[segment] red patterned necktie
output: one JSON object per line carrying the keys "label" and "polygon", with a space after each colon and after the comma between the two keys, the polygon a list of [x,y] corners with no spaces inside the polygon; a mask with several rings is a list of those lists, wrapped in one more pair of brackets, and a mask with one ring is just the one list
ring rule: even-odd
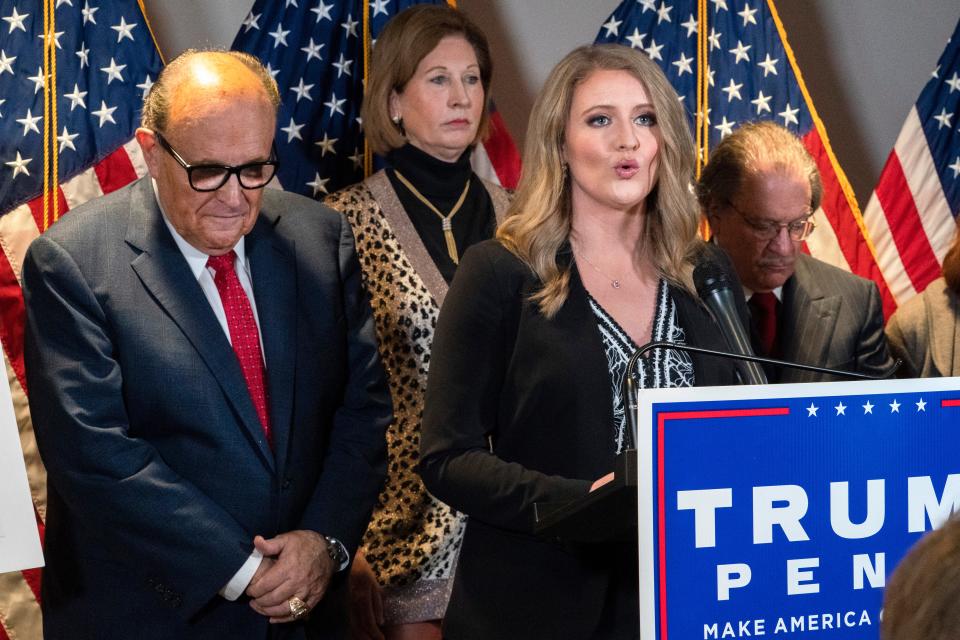
{"label": "red patterned necktie", "polygon": [[268,442],[272,447],[271,429],[267,407],[268,403],[268,394],[258,329],[250,301],[241,285],[234,266],[237,254],[233,251],[223,255],[209,257],[207,265],[215,270],[214,280],[223,304],[232,345],[238,359],[252,399]]}
{"label": "red patterned necktie", "polygon": [[773,292],[753,293],[748,303],[761,348],[763,352],[759,355],[774,357],[777,355],[777,327],[778,323],[777,312],[778,300]]}

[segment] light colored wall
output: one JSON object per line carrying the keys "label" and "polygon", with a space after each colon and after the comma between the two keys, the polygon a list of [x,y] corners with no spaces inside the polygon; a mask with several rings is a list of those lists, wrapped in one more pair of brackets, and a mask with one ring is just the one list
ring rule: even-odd
{"label": "light colored wall", "polygon": [[[864,207],[907,112],[926,81],[960,17],[960,5],[954,0],[779,0],[777,6],[816,107],[824,122],[838,157]],[[592,41],[604,20],[620,2],[616,0],[459,0],[458,6],[484,29],[491,41],[495,66],[493,95],[503,116],[519,144],[525,132],[527,113],[542,82],[552,66],[572,47]],[[254,1],[250,0],[144,0],[162,52],[169,57],[191,46],[229,45]]]}

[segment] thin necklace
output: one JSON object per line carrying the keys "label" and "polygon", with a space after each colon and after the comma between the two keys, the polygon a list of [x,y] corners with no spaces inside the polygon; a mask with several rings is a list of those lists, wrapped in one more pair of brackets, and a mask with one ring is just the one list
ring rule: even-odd
{"label": "thin necklace", "polygon": [[398,171],[394,168],[394,174],[407,189],[441,219],[443,231],[448,253],[454,264],[459,264],[459,257],[452,230],[452,218],[459,211],[463,204],[467,195],[470,184],[470,179],[468,178],[462,193],[456,203],[447,215],[442,214],[431,202],[416,189],[412,183],[408,180]]}
{"label": "thin necklace", "polygon": [[617,289],[621,288],[621,283],[619,279],[611,278],[602,271],[591,261],[586,256],[579,252],[575,251],[574,253],[578,256],[582,258],[599,274],[610,282],[612,288]]}

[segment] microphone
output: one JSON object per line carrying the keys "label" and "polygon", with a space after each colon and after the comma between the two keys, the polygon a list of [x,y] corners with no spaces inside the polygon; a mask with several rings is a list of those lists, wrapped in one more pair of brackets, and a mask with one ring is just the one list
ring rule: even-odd
{"label": "microphone", "polygon": [[[706,259],[698,262],[693,271],[693,279],[697,293],[707,306],[719,326],[729,348],[733,353],[748,356],[754,356],[750,341],[736,312],[733,292],[726,271],[713,260]],[[757,362],[746,360],[737,360],[737,369],[743,381],[747,384],[767,384],[768,380],[763,370]]]}

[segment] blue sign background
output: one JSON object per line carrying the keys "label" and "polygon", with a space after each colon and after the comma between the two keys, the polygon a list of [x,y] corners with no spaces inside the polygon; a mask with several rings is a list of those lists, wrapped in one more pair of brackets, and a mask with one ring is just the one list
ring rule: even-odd
{"label": "blue sign background", "polygon": [[[887,576],[920,534],[908,532],[907,479],[912,476],[930,476],[937,496],[942,497],[947,474],[960,474],[959,407],[941,407],[941,400],[960,398],[960,391],[912,391],[921,382],[854,384],[856,389],[894,389],[898,392],[849,395],[847,384],[785,386],[783,390],[848,391],[848,395],[809,395],[753,400],[651,403],[652,466],[649,471],[653,516],[653,556],[645,566],[654,568],[654,599],[644,610],[655,611],[657,640],[736,637],[761,635],[801,636],[797,624],[802,616],[804,632],[840,639],[878,637],[883,588],[873,588],[865,577],[863,590],[854,589],[854,555],[884,553]],[[798,484],[806,493],[809,505],[801,523],[810,540],[790,543],[779,526],[773,526],[773,543],[753,544],[753,487]],[[830,519],[830,482],[849,482],[849,520],[856,525],[866,519],[867,480],[884,479],[885,522],[878,533],[865,539],[846,540],[833,532]],[[716,547],[695,548],[694,510],[678,510],[677,491],[732,488],[732,507],[715,510]],[[819,585],[819,593],[787,595],[787,560],[819,558],[819,567],[805,569]],[[786,408],[787,416],[666,419],[659,439],[657,425],[661,413],[751,410],[767,407]],[[717,600],[717,564],[749,564],[752,574],[749,585],[731,590],[729,600]],[[661,444],[664,512],[658,512]]]}

